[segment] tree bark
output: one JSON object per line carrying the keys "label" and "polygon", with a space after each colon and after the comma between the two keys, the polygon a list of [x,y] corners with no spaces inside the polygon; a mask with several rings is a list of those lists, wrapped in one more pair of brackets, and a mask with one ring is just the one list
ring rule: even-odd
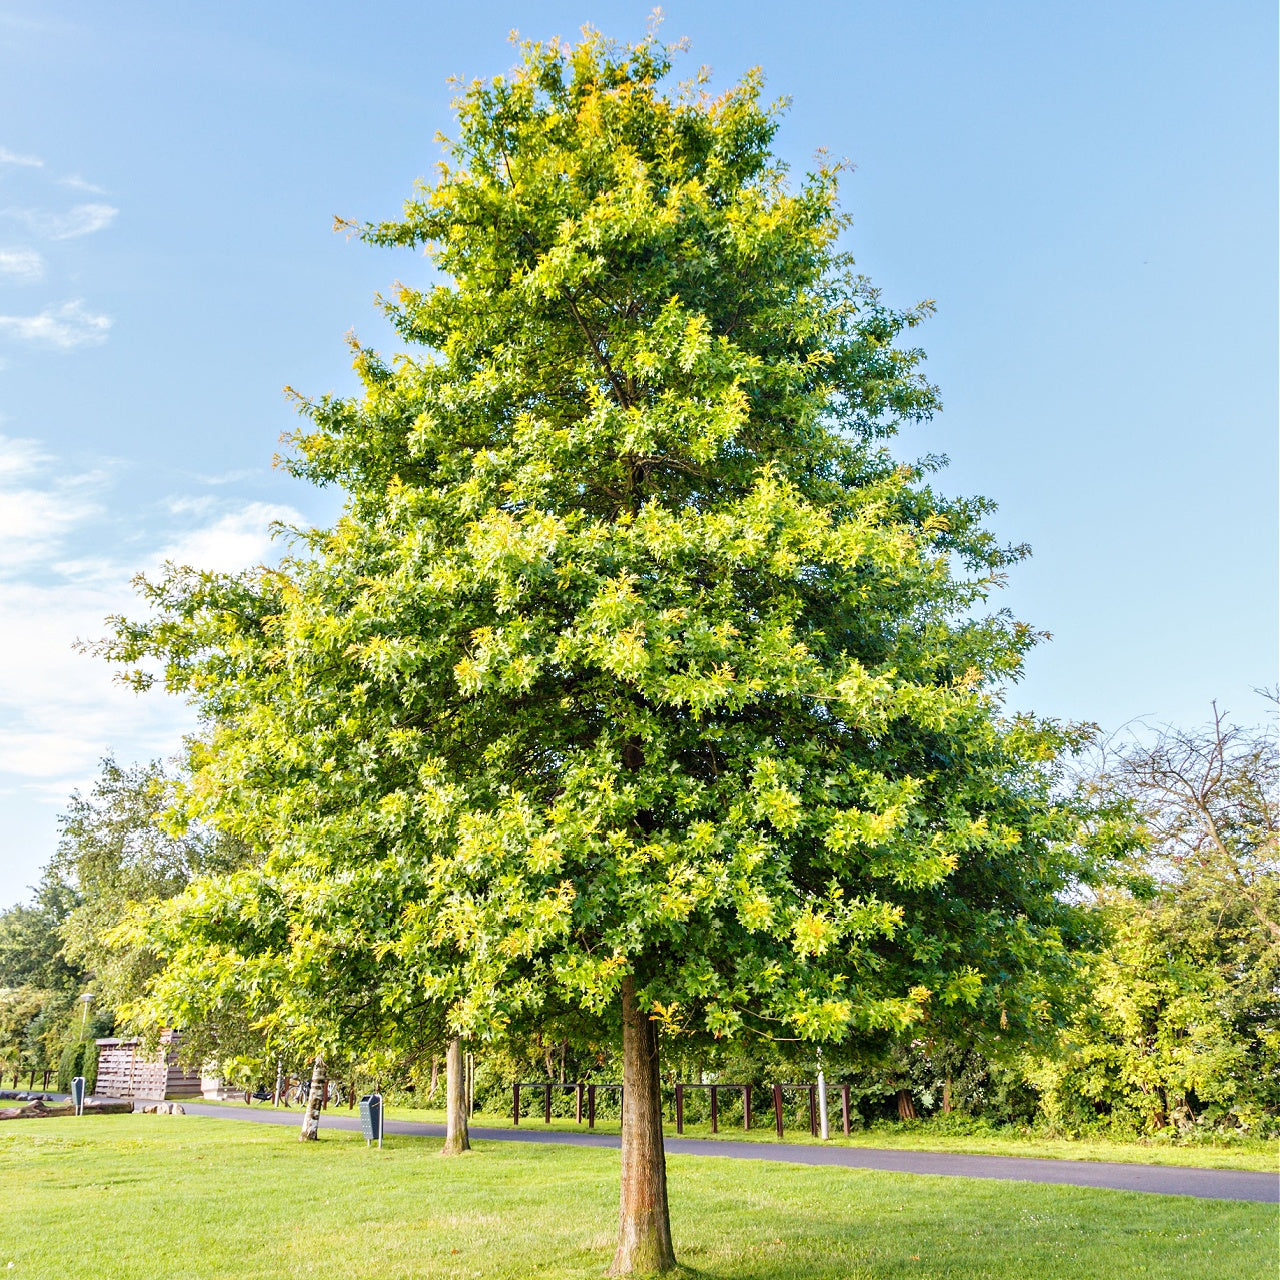
{"label": "tree bark", "polygon": [[946,1076],[944,1083],[942,1107],[943,1114],[949,1114],[953,1112],[952,1091],[952,1077]]}
{"label": "tree bark", "polygon": [[431,1060],[431,1072],[429,1089],[427,1097],[429,1102],[433,1099],[438,1087],[438,1078],[439,1060],[436,1055],[432,1055]]}
{"label": "tree bark", "polygon": [[320,1114],[326,1083],[326,1070],[323,1055],[318,1053],[314,1060],[311,1081],[301,1127],[300,1141],[318,1140]]}
{"label": "tree bark", "polygon": [[917,1116],[910,1090],[901,1088],[897,1093],[897,1104],[900,1120],[915,1120]]}
{"label": "tree bark", "polygon": [[610,1276],[660,1274],[676,1267],[670,1231],[663,1138],[657,1027],[636,1004],[634,978],[628,975],[622,986],[623,1039],[623,1097],[621,1142],[620,1222],[617,1249],[609,1272]]}
{"label": "tree bark", "polygon": [[470,1150],[464,1065],[461,1039],[456,1037],[449,1044],[446,1057],[446,1136],[441,1155],[458,1155]]}

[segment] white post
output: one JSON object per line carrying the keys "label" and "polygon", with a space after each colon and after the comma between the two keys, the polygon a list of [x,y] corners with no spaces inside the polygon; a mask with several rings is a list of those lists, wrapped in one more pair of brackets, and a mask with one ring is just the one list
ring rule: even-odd
{"label": "white post", "polygon": [[820,1136],[824,1141],[829,1139],[828,1111],[826,1086],[820,1060],[821,1055],[819,1049],[819,1067],[817,1075],[817,1086],[820,1121]]}

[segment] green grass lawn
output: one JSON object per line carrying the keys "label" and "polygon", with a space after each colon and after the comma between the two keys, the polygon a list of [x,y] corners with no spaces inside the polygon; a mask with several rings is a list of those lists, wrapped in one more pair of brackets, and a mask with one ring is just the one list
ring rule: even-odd
{"label": "green grass lawn", "polygon": [[[1010,1129],[992,1129],[968,1133],[930,1121],[907,1124],[884,1124],[854,1131],[847,1139],[839,1133],[838,1101],[831,1144],[844,1146],[1152,1164],[1183,1167],[1230,1168],[1269,1172],[1280,1171],[1280,1142],[1259,1139],[1222,1145],[1178,1145],[1154,1140],[1123,1142],[1101,1138],[1065,1139],[1020,1134]],[[685,1123],[685,1137],[778,1142],[771,1112],[753,1115],[752,1131],[742,1131],[740,1109],[736,1120],[723,1120],[718,1134],[712,1136],[708,1123]],[[444,1111],[387,1107],[387,1118],[444,1124]],[[789,1118],[783,1141],[787,1143],[818,1143],[801,1124],[808,1121]],[[486,1128],[511,1126],[511,1113],[478,1113],[471,1123]],[[570,1119],[553,1117],[552,1128],[568,1131],[587,1129]],[[597,1132],[617,1134],[620,1128],[617,1119],[600,1119],[596,1125]],[[541,1112],[521,1119],[521,1127],[545,1127]],[[674,1123],[665,1125],[668,1137],[675,1137]],[[334,1114],[356,1114],[342,1106]],[[301,1107],[289,1108],[301,1118]],[[234,1101],[224,1105],[244,1105]]]}
{"label": "green grass lawn", "polygon": [[[353,1278],[599,1277],[609,1261],[616,1218],[618,1159],[616,1151],[487,1142],[462,1159],[440,1159],[438,1140],[390,1137],[381,1153],[353,1135],[329,1129],[318,1144],[299,1144],[292,1129],[194,1117],[112,1116],[9,1123],[0,1135],[0,1276],[36,1280],[132,1280],[302,1277]],[[1138,1277],[1239,1280],[1274,1276],[1277,1243],[1275,1206],[1096,1190],[672,1156],[668,1160],[676,1252],[693,1275],[751,1280],[925,1280],[1036,1280]]]}

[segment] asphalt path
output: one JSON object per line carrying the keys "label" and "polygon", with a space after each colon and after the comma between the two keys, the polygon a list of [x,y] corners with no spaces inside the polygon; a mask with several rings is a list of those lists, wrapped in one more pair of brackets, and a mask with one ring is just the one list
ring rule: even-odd
{"label": "asphalt path", "polygon": [[[667,1137],[664,1146],[669,1153],[918,1174],[1011,1180],[1217,1199],[1280,1203],[1280,1174],[1251,1171],[882,1149]],[[494,1128],[471,1126],[470,1135],[477,1139],[607,1148],[619,1148],[619,1136],[541,1128]],[[187,1114],[299,1127],[302,1113],[236,1106],[215,1106],[183,1101]],[[443,1125],[387,1119],[384,1126],[385,1134],[443,1138]],[[360,1126],[357,1116],[322,1112],[321,1127],[359,1132]]]}

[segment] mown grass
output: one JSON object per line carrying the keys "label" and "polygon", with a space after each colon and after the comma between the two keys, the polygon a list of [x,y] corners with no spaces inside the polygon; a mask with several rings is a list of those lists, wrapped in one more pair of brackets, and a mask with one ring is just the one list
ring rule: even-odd
{"label": "mown grass", "polygon": [[[838,1100],[833,1107],[831,1144],[855,1147],[1149,1164],[1177,1167],[1228,1168],[1280,1173],[1280,1141],[1260,1139],[1237,1140],[1232,1143],[1183,1145],[1157,1140],[1122,1141],[1100,1137],[1066,1138],[1019,1132],[1013,1128],[973,1125],[967,1132],[963,1124],[927,1120],[902,1124],[885,1122],[866,1129],[856,1128],[847,1139],[839,1131]],[[722,1117],[718,1133],[712,1136],[708,1120],[685,1122],[684,1137],[777,1143],[772,1111],[753,1114],[753,1128],[748,1132],[742,1130],[740,1106],[735,1115],[730,1111]],[[797,1112],[786,1116],[783,1143],[819,1143],[808,1133],[806,1117]],[[387,1107],[387,1118],[444,1124],[443,1110]],[[510,1127],[511,1112],[477,1114],[471,1123],[480,1128]],[[586,1130],[571,1118],[553,1116],[551,1128],[567,1131]],[[545,1127],[539,1106],[521,1119],[521,1127]],[[617,1134],[620,1126],[616,1118],[600,1118],[595,1131]],[[676,1136],[673,1121],[664,1126],[668,1137]],[[355,1114],[342,1106],[334,1114]],[[531,1090],[535,1104],[542,1100]],[[301,1108],[289,1109],[301,1116]]]}
{"label": "mown grass", "polygon": [[[0,1276],[37,1280],[100,1280],[336,1278],[460,1278],[599,1277],[609,1261],[616,1220],[618,1155],[610,1150],[486,1142],[462,1159],[440,1159],[438,1140],[391,1136],[381,1153],[355,1136],[330,1129],[318,1144],[300,1144],[291,1129],[194,1117],[127,1116],[14,1122],[0,1136]],[[1091,1280],[1095,1277],[1231,1280],[1274,1274],[1277,1214],[1273,1206],[1075,1188],[670,1156],[673,1229],[678,1253],[691,1275],[739,1280]]]}

